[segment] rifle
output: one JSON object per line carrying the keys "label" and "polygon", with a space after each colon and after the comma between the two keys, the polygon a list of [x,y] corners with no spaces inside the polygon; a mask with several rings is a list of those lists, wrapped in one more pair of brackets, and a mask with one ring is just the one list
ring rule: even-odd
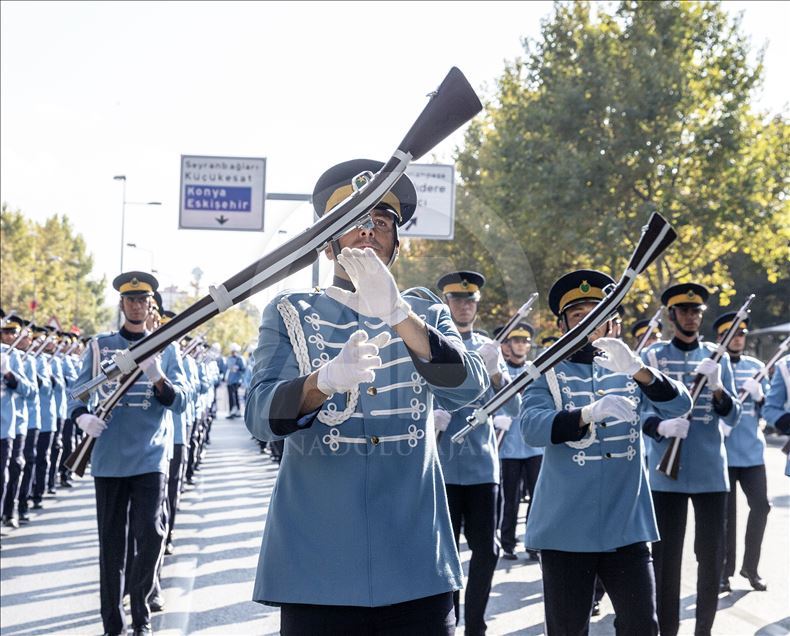
{"label": "rifle", "polygon": [[510,319],[508,322],[493,340],[500,344],[504,341],[513,330],[519,322],[521,322],[531,310],[533,305],[537,299],[539,295],[537,292],[533,292],[528,299]]}
{"label": "rifle", "polygon": [[114,356],[113,360],[103,365],[96,378],[74,389],[72,397],[83,400],[100,385],[123,374],[131,373],[141,361],[159,352],[169,344],[228,308],[313,263],[328,244],[370,216],[370,211],[397,182],[410,162],[420,157],[482,110],[482,104],[460,70],[453,66],[436,91],[429,94],[430,99],[390,158],[370,181],[313,223],[308,229],[233,276],[217,287],[209,286],[209,294],[196,302],[155,332]]}
{"label": "rifle", "polygon": [[635,349],[635,353],[640,353],[645,347],[647,342],[652,334],[654,329],[658,326],[659,321],[663,308],[659,306],[659,308],[650,320],[647,326],[647,328],[643,336]]}
{"label": "rifle", "polygon": [[462,443],[466,435],[479,426],[487,422],[489,417],[511,399],[561,361],[585,345],[589,335],[612,316],[639,274],[643,272],[676,238],[676,233],[668,222],[659,213],[652,213],[647,225],[642,228],[642,235],[621,278],[614,286],[610,286],[604,299],[574,327],[536,358],[534,362],[527,362],[525,371],[509,384],[496,393],[485,405],[476,409],[467,419],[468,424],[452,437],[453,442]]}
{"label": "rifle", "polygon": [[[751,377],[760,382],[768,376],[772,368],[790,347],[790,335],[785,340],[781,342],[778,349],[774,355],[763,367]],[[742,389],[738,396],[739,401],[743,402],[749,395],[748,391]]]}
{"label": "rifle", "polygon": [[[680,452],[682,444],[682,439],[678,437],[673,437],[657,468],[659,472],[672,479],[677,479],[680,465]],[[732,324],[725,333],[715,351],[711,354],[710,358],[717,362],[722,358],[727,349],[728,344],[739,330],[741,321],[747,317],[750,305],[755,298],[755,294],[751,294],[736,314]],[[688,419],[707,382],[706,376],[697,373],[691,388],[692,409],[685,415]]]}
{"label": "rifle", "polygon": [[[100,403],[94,414],[106,422],[110,419],[111,412],[125,394],[139,380],[143,370],[139,367],[123,377],[113,393]],[[83,477],[87,468],[96,439],[88,435],[84,435],[82,439],[72,453],[64,462],[64,466],[79,477]],[[182,356],[187,354],[202,342],[202,336],[197,336],[182,351]]]}

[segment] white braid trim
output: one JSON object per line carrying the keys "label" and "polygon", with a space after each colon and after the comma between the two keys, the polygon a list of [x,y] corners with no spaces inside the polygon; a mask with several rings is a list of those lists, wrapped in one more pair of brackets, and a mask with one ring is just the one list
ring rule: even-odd
{"label": "white braid trim", "polygon": [[[287,298],[283,297],[277,304],[277,308],[284,322],[293,349],[296,356],[300,374],[307,375],[313,371],[303,331],[301,327],[299,313]],[[347,393],[347,407],[342,411],[338,411],[335,404],[329,403],[326,410],[321,410],[316,418],[321,422],[329,426],[336,426],[346,421],[355,412],[359,396],[359,389],[356,387]]]}

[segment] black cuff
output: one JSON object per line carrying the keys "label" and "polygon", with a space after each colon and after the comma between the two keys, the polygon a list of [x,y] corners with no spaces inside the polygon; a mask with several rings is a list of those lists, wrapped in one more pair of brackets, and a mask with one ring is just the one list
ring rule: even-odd
{"label": "black cuff", "polygon": [[164,378],[163,387],[161,390],[154,383],[154,394],[158,401],[164,406],[169,407],[174,403],[176,396],[174,388],[167,378]]}
{"label": "black cuff", "polygon": [[78,406],[80,407],[75,408],[73,412],[71,413],[70,418],[76,423],[77,418],[84,414],[86,414],[90,412],[87,407],[83,406]]}
{"label": "black cuff", "polygon": [[[302,429],[310,428],[319,410],[307,415],[300,415],[299,410],[302,400],[303,386],[309,376],[305,375],[290,381],[281,383],[275,391],[271,402],[272,406],[269,415],[269,426],[273,433],[279,436],[285,436]],[[300,427],[299,420],[303,420]]]}
{"label": "black cuff", "polygon": [[463,361],[463,352],[453,345],[450,340],[432,326],[426,325],[430,347],[431,358],[429,362],[423,362],[407,347],[410,356],[418,372],[429,384],[439,387],[446,387],[451,388],[459,386],[466,380],[467,374]]}
{"label": "black cuff", "polygon": [[645,420],[642,429],[643,433],[656,440],[660,441],[664,438],[658,432],[658,426],[662,420],[657,416],[651,416]]}
{"label": "black cuff", "polygon": [[41,378],[37,376],[36,379],[38,387],[41,388],[43,384],[43,383]]}
{"label": "black cuff", "polygon": [[648,371],[654,376],[655,380],[651,385],[644,385],[638,382],[637,383],[645,396],[652,402],[667,402],[677,397],[679,393],[677,389],[664,374],[647,366]]}
{"label": "black cuff", "polygon": [[7,387],[13,390],[17,388],[18,384],[18,381],[16,377],[13,373],[9,371],[4,377],[5,382]]}
{"label": "black cuff", "polygon": [[733,399],[726,390],[722,390],[722,396],[720,400],[713,396],[713,408],[716,414],[723,417],[729,414],[733,407]]}
{"label": "black cuff", "polygon": [[579,441],[586,435],[589,429],[589,424],[579,427],[581,409],[567,411],[561,411],[557,412],[552,422],[551,441],[552,444],[559,444],[570,441]]}
{"label": "black cuff", "polygon": [[784,413],[773,425],[777,430],[784,434],[790,434],[790,413]]}

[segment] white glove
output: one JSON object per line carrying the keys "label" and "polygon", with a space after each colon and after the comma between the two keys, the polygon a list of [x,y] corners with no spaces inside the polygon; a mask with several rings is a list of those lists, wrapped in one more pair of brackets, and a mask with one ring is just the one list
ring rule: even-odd
{"label": "white glove", "polygon": [[2,354],[0,357],[0,376],[5,376],[10,370],[8,359],[8,355]]}
{"label": "white glove", "polygon": [[445,410],[441,409],[436,409],[433,411],[434,423],[434,427],[437,432],[442,432],[447,430],[450,421],[452,417],[451,413]]}
{"label": "white glove", "polygon": [[496,415],[493,419],[494,428],[499,430],[506,431],[510,429],[512,422],[512,417],[505,415]]}
{"label": "white glove", "polygon": [[106,423],[100,418],[90,413],[86,413],[79,416],[76,420],[77,426],[89,436],[93,438],[98,438],[107,427]]}
{"label": "white glove", "polygon": [[164,374],[161,365],[161,355],[156,355],[140,362],[139,366],[148,380],[154,384],[164,377]]}
{"label": "white glove", "polygon": [[410,310],[408,303],[401,297],[395,280],[385,264],[381,261],[372,249],[344,248],[337,258],[338,263],[344,268],[356,289],[354,293],[331,285],[326,291],[327,296],[363,315],[378,318],[393,327],[408,317]]}
{"label": "white glove", "polygon": [[658,425],[657,432],[664,437],[675,437],[683,439],[687,437],[689,426],[689,420],[683,417],[679,417],[661,421]]}
{"label": "white glove", "polygon": [[616,373],[624,373],[632,377],[645,366],[638,354],[633,352],[627,344],[621,340],[616,338],[599,338],[591,344],[596,348],[604,352],[604,355],[596,357],[595,360],[600,366]]}
{"label": "white glove", "polygon": [[636,406],[634,402],[628,398],[618,395],[607,395],[588,405],[584,406],[581,410],[581,418],[584,423],[601,422],[608,417],[612,417],[617,420],[632,421],[636,419]]}
{"label": "white glove", "polygon": [[730,436],[731,433],[733,429],[733,427],[726,424],[723,420],[719,420],[719,426],[722,433],[725,438]]}
{"label": "white glove", "polygon": [[715,361],[711,358],[706,358],[699,363],[694,372],[696,374],[700,374],[705,376],[712,392],[723,388],[721,380],[721,368],[718,362]]}
{"label": "white glove", "polygon": [[358,330],[352,334],[338,355],[319,369],[317,380],[318,389],[327,395],[349,391],[364,382],[373,382],[375,378],[375,370],[381,366],[382,362],[378,356],[379,348],[383,346],[389,341],[390,337],[388,333],[384,332],[369,340],[366,331]]}
{"label": "white glove", "polygon": [[489,376],[493,376],[500,372],[499,364],[500,346],[497,342],[491,341],[483,344],[477,351],[484,363]]}
{"label": "white glove", "polygon": [[754,378],[749,378],[744,381],[741,389],[748,391],[754,402],[759,402],[763,400],[765,396],[761,383]]}

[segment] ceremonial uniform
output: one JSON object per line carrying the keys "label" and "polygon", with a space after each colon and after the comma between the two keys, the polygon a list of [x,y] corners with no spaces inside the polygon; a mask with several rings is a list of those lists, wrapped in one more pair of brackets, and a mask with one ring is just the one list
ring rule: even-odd
{"label": "ceremonial uniform", "polygon": [[[772,379],[766,395],[762,413],[768,424],[774,427],[782,434],[790,435],[790,356],[784,356],[777,361]],[[790,454],[788,458],[784,475],[790,476]]]}
{"label": "ceremonial uniform", "polygon": [[227,359],[227,370],[226,381],[228,390],[229,404],[229,417],[236,417],[240,415],[240,405],[238,392],[244,376],[245,368],[245,362],[240,353],[239,345],[231,345],[231,354]]}
{"label": "ceremonial uniform", "polygon": [[[99,543],[101,611],[105,632],[116,635],[125,632],[126,624],[122,601],[127,537],[127,516],[131,519],[136,551],[131,569],[127,574],[127,588],[130,595],[132,619],[135,634],[150,633],[150,608],[147,600],[154,587],[156,569],[163,550],[165,531],[162,521],[162,512],[165,478],[168,472],[167,421],[165,410],[182,411],[185,405],[184,372],[176,348],[168,347],[162,352],[156,381],[149,379],[149,370],[136,382],[113,410],[105,428],[99,431],[91,458],[91,471],[95,481]],[[99,362],[108,360],[146,335],[144,331],[129,331],[128,318],[119,332],[96,336],[84,354],[77,386],[87,382],[97,373]],[[116,277],[112,284],[123,296],[151,296],[157,285],[155,277],[139,272],[129,272]],[[85,403],[71,399],[68,411],[79,426],[94,436],[93,420]],[[116,380],[103,384],[98,391],[99,400],[107,399],[120,383]]]}
{"label": "ceremonial uniform", "polygon": [[[692,404],[684,385],[653,369],[649,369],[650,383],[640,383],[632,377],[643,373],[644,367],[626,345],[613,337],[595,340],[595,346],[608,351],[613,348],[624,352],[634,369],[630,373],[614,370],[607,360],[594,357],[596,349],[589,344],[547,372],[525,389],[520,418],[524,436],[529,445],[546,447],[525,536],[525,546],[541,551],[547,634],[586,634],[597,575],[610,595],[617,615],[615,622],[618,633],[657,634],[654,593],[654,579],[647,542],[657,540],[658,534],[644,466],[640,420],[655,411],[669,418],[685,413]],[[578,270],[561,277],[552,287],[549,296],[550,309],[571,329],[566,313],[581,306],[590,307],[604,298],[604,288],[615,281],[596,270]]]}
{"label": "ceremonial uniform", "polygon": [[[466,352],[445,306],[414,297],[399,295],[384,262],[371,250],[339,249],[340,239],[333,246],[338,274],[341,263],[352,281],[360,269],[385,283],[374,290],[366,277],[353,294],[351,281],[336,276],[335,285],[324,292],[289,293],[278,296],[264,309],[245,414],[246,426],[255,437],[266,441],[285,440],[284,455],[270,503],[252,599],[265,604],[281,605],[282,633],[353,633],[364,622],[366,633],[447,633],[452,607],[451,593],[462,586],[462,571],[455,546],[435,441],[432,412],[435,402],[450,410],[459,408],[477,398],[488,385],[479,357]],[[319,215],[350,194],[352,177],[381,168],[377,162],[358,160],[333,167],[319,179],[313,201]],[[416,192],[407,177],[402,177],[385,199],[395,198],[398,224],[408,221],[416,206]],[[415,324],[414,313],[421,319],[430,354],[424,362],[408,347],[393,325],[403,321],[409,328]],[[372,317],[352,308],[354,299],[374,299],[398,308]],[[314,411],[300,415],[303,388],[315,378],[319,389],[311,391],[310,407],[329,395]],[[393,240],[366,224],[349,232],[343,239],[378,236]],[[363,342],[374,358],[356,358],[356,345]],[[346,375],[357,369],[374,368],[374,374]],[[393,613],[408,621],[393,624]]]}
{"label": "ceremonial uniform", "polygon": [[[715,399],[708,382],[690,412],[687,434],[680,451],[678,477],[674,480],[658,470],[662,457],[673,441],[656,430],[663,417],[660,413],[645,420],[644,430],[651,438],[648,444],[648,464],[650,471],[650,481],[660,538],[653,546],[656,575],[658,616],[662,635],[675,636],[679,627],[681,562],[689,498],[695,509],[695,552],[699,566],[697,587],[696,630],[699,634],[710,633],[716,613],[719,585],[723,564],[727,493],[730,489],[724,440],[718,420],[734,428],[740,419],[741,405],[736,396],[734,378],[728,356],[725,352],[718,365],[722,390],[721,399]],[[717,349],[716,345],[695,338],[689,343],[676,334],[672,341],[656,343],[643,352],[643,359],[670,377],[691,387],[697,374],[696,369]],[[687,283],[671,287],[662,294],[662,303],[670,310],[670,318],[680,307],[697,308],[700,316],[709,292],[699,284]],[[678,332],[677,318],[673,318]]]}
{"label": "ceremonial uniform", "polygon": [[36,460],[31,493],[34,508],[40,508],[47,481],[52,440],[58,426],[58,413],[56,395],[59,391],[59,386],[63,384],[62,370],[55,357],[52,353],[42,352],[38,357],[37,364],[39,377],[44,379],[40,387],[40,409],[41,425],[36,448]]}

